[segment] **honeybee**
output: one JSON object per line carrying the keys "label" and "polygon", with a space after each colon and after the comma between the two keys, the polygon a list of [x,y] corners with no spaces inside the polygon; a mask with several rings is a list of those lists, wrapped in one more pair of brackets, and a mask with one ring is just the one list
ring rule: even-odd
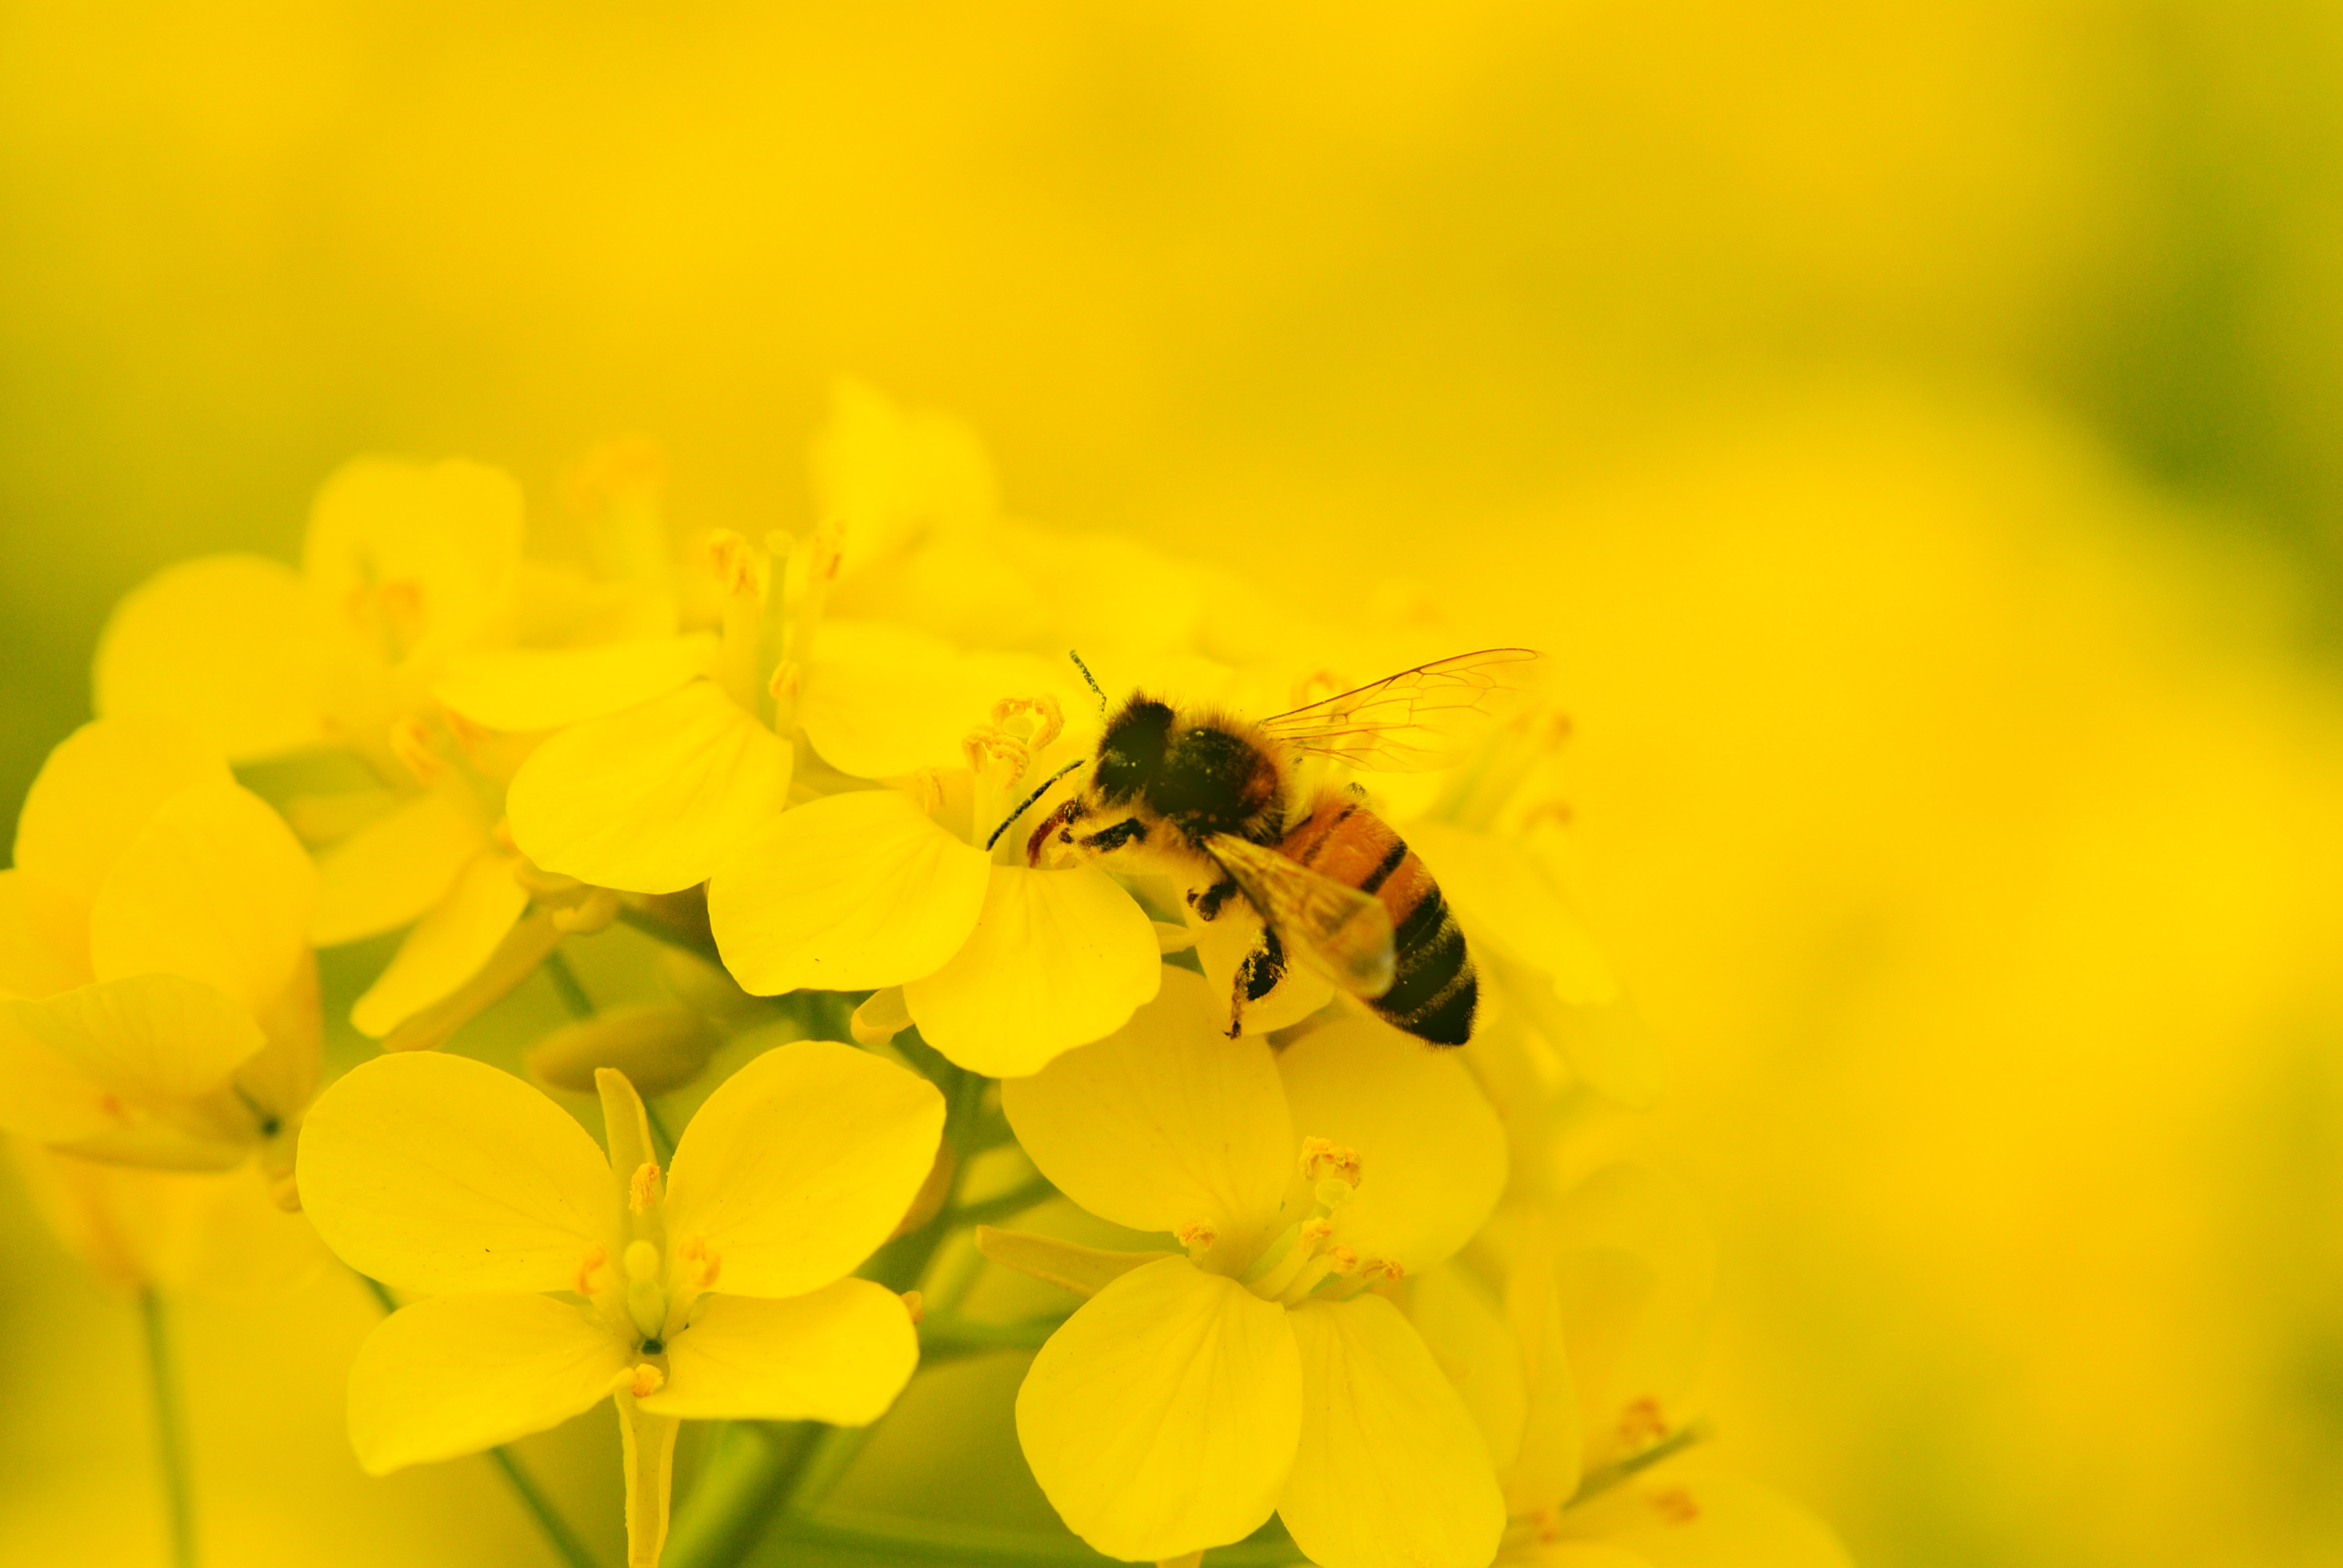
{"label": "honeybee", "polygon": [[1536,654],[1522,648],[1492,648],[1437,660],[1256,722],[1221,711],[1185,710],[1138,691],[1110,714],[1081,787],[1031,831],[1025,851],[1035,865],[1052,840],[1097,856],[1141,849],[1208,877],[1188,897],[1199,918],[1210,921],[1240,895],[1262,917],[1262,938],[1237,970],[1230,1033],[1235,1035],[1243,1006],[1268,994],[1293,959],[1361,1000],[1386,1021],[1436,1046],[1460,1046],[1471,1038],[1479,996],[1475,971],[1463,938],[1433,877],[1399,835],[1367,807],[1361,789],[1302,783],[1303,763],[1315,757],[1391,772],[1444,767]]}

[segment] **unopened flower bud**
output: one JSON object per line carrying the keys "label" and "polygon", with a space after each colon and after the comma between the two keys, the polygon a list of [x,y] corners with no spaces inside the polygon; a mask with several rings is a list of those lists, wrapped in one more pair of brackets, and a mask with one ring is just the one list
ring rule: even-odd
{"label": "unopened flower bud", "polygon": [[719,1041],[715,1031],[699,1010],[677,1004],[639,1004],[614,1009],[553,1030],[530,1049],[526,1059],[529,1072],[549,1086],[578,1093],[595,1092],[595,1070],[608,1067],[624,1073],[642,1095],[656,1096],[691,1081],[706,1069]]}

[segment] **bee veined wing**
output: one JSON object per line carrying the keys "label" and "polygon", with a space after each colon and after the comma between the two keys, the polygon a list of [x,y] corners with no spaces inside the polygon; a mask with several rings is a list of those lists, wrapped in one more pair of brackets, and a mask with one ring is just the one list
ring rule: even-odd
{"label": "bee veined wing", "polygon": [[1529,666],[1541,656],[1530,649],[1509,648],[1479,650],[1425,664],[1262,721],[1262,729],[1293,749],[1332,758],[1362,768],[1392,772],[1424,771],[1451,765],[1514,706],[1514,695],[1524,686]]}
{"label": "bee veined wing", "polygon": [[1276,932],[1289,952],[1341,989],[1368,999],[1388,992],[1395,978],[1393,932],[1388,913],[1380,900],[1324,876],[1280,853],[1231,835],[1214,833],[1204,845]]}

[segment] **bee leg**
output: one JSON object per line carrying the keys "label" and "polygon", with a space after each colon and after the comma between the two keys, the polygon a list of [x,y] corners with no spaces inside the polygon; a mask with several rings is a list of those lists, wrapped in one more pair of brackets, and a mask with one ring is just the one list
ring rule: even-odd
{"label": "bee leg", "polygon": [[1202,891],[1191,890],[1187,900],[1202,920],[1209,923],[1216,918],[1228,899],[1239,891],[1233,879],[1224,879]]}
{"label": "bee leg", "polygon": [[1243,1011],[1248,1005],[1262,999],[1282,980],[1287,970],[1282,943],[1274,930],[1264,926],[1259,943],[1237,968],[1232,987],[1230,1038],[1237,1038],[1242,1032]]}
{"label": "bee leg", "polygon": [[1145,839],[1147,828],[1134,817],[1084,837],[1078,840],[1082,847],[1100,854],[1111,853],[1131,842]]}

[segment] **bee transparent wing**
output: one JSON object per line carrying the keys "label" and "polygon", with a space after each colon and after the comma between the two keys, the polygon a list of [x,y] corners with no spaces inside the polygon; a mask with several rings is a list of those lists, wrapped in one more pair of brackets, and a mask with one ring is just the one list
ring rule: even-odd
{"label": "bee transparent wing", "polygon": [[1452,765],[1516,705],[1515,694],[1523,689],[1530,665],[1541,657],[1532,649],[1508,648],[1480,650],[1425,664],[1262,721],[1262,729],[1290,748],[1372,769],[1393,772],[1424,771]]}
{"label": "bee transparent wing", "polygon": [[1393,931],[1388,913],[1378,899],[1322,875],[1280,853],[1231,835],[1213,834],[1204,846],[1277,933],[1289,953],[1342,990],[1369,999],[1388,992],[1394,980]]}

